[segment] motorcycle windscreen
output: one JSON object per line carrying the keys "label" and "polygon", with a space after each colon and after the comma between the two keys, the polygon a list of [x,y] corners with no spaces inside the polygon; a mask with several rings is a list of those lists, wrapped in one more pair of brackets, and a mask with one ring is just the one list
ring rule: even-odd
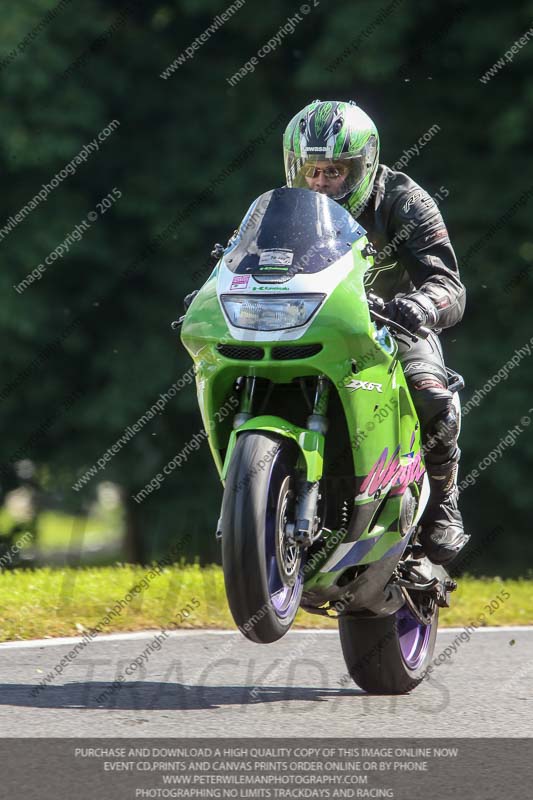
{"label": "motorcycle windscreen", "polygon": [[300,273],[316,273],[332,265],[350,250],[354,242],[367,233],[344,208],[323,194],[304,189],[278,188],[261,195],[251,206],[243,220],[234,241],[225,252],[224,261],[228,268],[235,273],[288,276]]}

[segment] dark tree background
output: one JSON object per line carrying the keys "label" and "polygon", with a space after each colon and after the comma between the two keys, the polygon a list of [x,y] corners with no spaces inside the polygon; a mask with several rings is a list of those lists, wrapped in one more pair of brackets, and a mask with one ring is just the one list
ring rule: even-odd
{"label": "dark tree background", "polygon": [[[375,120],[381,133],[382,161],[392,164],[435,123],[441,129],[405,169],[433,195],[443,185],[450,193],[441,206],[459,257],[469,302],[463,323],[443,335],[448,362],[466,377],[463,404],[532,337],[529,297],[533,259],[531,134],[533,42],[526,43],[485,84],[478,79],[531,27],[531,4],[391,2],[311,0],[301,22],[233,88],[227,82],[301,7],[274,0],[267,5],[249,0],[165,80],[159,75],[228,7],[218,0],[147,0],[143,2],[20,0],[3,9],[0,62],[2,92],[0,233],[1,341],[2,489],[14,485],[10,464],[24,457],[36,462],[40,482],[67,511],[80,513],[102,478],[122,485],[130,523],[127,557],[148,559],[192,527],[196,533],[188,554],[217,559],[214,533],[222,491],[206,445],[139,507],[130,498],[202,427],[193,387],[187,387],[80,492],[72,491],[72,483],[191,366],[168,323],[181,312],[181,298],[199,284],[212,243],[225,240],[256,195],[284,182],[280,134],[298,108],[315,98],[355,99]],[[533,554],[530,532],[532,435],[525,431],[461,498],[464,515],[479,551],[467,566],[472,573],[525,574]],[[462,477],[468,474],[532,406],[531,358],[526,356],[463,421]],[[21,295],[14,288],[116,187],[123,196]],[[114,119],[120,124],[97,150],[10,232],[3,226]],[[500,537],[486,537],[498,524],[504,528]]]}

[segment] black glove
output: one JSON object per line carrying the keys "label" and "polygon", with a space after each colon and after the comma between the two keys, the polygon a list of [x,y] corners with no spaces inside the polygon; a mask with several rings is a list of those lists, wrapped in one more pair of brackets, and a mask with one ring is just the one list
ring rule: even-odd
{"label": "black glove", "polygon": [[211,252],[210,257],[213,262],[218,262],[220,258],[221,258],[223,254],[225,249],[223,245],[219,243],[215,243]]}
{"label": "black glove", "polygon": [[418,292],[404,297],[397,297],[387,303],[385,307],[386,314],[392,321],[396,322],[406,328],[410,332],[415,333],[423,326],[434,327],[438,320],[438,315],[437,310],[431,299],[421,292]]}
{"label": "black glove", "polygon": [[199,290],[194,290],[194,291],[190,293],[184,298],[183,303],[186,312],[196,296],[198,294]]}

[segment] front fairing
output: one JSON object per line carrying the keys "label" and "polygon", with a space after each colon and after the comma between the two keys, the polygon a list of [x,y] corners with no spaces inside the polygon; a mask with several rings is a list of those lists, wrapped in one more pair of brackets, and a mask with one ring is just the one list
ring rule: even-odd
{"label": "front fairing", "polygon": [[[386,332],[378,331],[370,319],[364,284],[365,273],[372,261],[363,254],[367,243],[364,232],[342,207],[325,197],[305,190],[283,189],[266,193],[253,203],[241,225],[239,234],[189,308],[182,330],[182,340],[195,364],[199,404],[214,458],[220,473],[232,428],[231,418],[219,419],[219,412],[233,392],[235,381],[239,376],[252,376],[283,385],[303,376],[326,375],[338,392],[346,418],[351,440],[356,442],[359,430],[373,424],[376,405],[401,386],[405,405],[410,402],[401,368],[390,369],[397,346]],[[257,296],[284,296],[320,292],[325,296],[320,308],[307,324],[292,329],[271,331],[249,330],[233,327],[225,313],[221,297],[245,294],[253,302]],[[401,431],[397,413],[380,427],[376,447],[390,435],[396,442],[401,434],[405,444],[402,454],[412,448],[410,430]],[[355,473],[364,476],[371,470],[381,452],[368,445],[353,449]],[[280,348],[306,346],[320,346],[312,357],[279,359]],[[381,391],[362,388],[356,381],[378,385]],[[300,216],[291,211],[291,198],[300,211]],[[284,228],[282,210],[287,222]]]}
{"label": "front fairing", "polygon": [[[345,209],[325,195],[301,189],[280,188],[264,193],[251,205],[240,226],[236,236],[224,253],[224,260],[228,269],[239,276],[254,275],[258,280],[278,278],[279,283],[297,273],[312,274],[325,270],[349,252],[355,242],[365,236],[365,231],[348,213]],[[366,270],[368,263],[357,263],[354,268]],[[244,278],[236,278],[236,283],[243,282]]]}

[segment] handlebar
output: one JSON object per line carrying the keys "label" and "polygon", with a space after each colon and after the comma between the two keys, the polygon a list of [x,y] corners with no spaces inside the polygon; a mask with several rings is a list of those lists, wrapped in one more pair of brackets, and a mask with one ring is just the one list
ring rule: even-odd
{"label": "handlebar", "polygon": [[373,293],[368,293],[368,303],[371,317],[376,320],[409,337],[414,343],[420,339],[426,339],[432,331],[425,326],[421,326],[416,333],[411,332],[403,326],[380,313],[385,309],[385,301]]}
{"label": "handlebar", "polygon": [[183,315],[171,323],[171,326],[172,330],[176,330],[181,327],[185,318],[185,315]]}

